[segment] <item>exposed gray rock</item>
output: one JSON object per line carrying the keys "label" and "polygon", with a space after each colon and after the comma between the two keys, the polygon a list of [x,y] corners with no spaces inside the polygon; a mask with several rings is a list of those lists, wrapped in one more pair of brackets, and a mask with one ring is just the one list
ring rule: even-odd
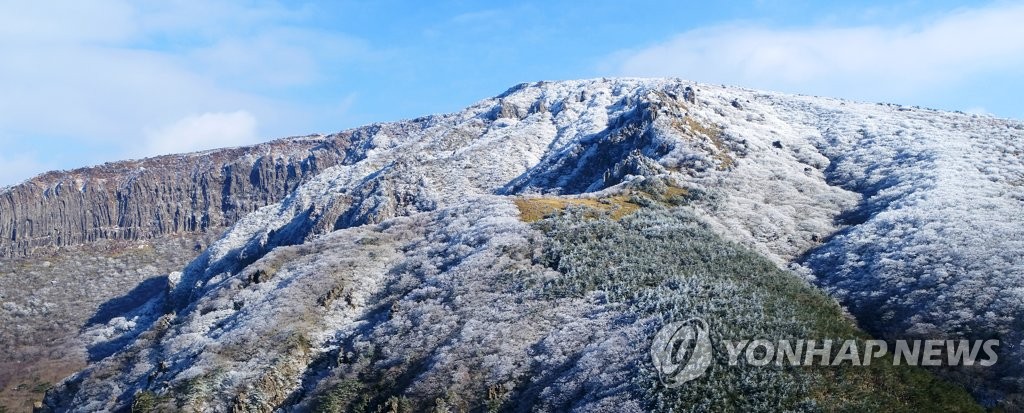
{"label": "exposed gray rock", "polygon": [[278,201],[309,177],[356,154],[348,151],[353,133],[344,133],[325,137],[317,136],[285,139],[253,146],[118,162],[68,171],[50,172],[0,192],[0,257],[24,256],[41,247],[57,247],[86,243],[102,239],[147,239],[162,234],[204,232],[229,226],[247,213]]}

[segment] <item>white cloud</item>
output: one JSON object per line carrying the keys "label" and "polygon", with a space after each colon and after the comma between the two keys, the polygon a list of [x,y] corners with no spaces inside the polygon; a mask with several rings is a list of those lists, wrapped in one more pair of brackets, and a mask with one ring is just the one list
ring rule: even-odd
{"label": "white cloud", "polygon": [[[334,108],[322,108],[305,101],[289,88],[299,86],[309,89],[318,82],[339,83],[334,68],[341,63],[352,63],[371,52],[362,40],[301,26],[313,11],[305,6],[295,7],[271,0],[255,2],[212,1],[142,1],[114,0],[38,2],[0,2],[0,135],[19,137],[23,142],[46,137],[35,149],[43,158],[97,160],[62,151],[61,141],[70,147],[125,148],[125,152],[103,155],[110,160],[150,153],[136,142],[191,124],[195,130],[212,127],[214,121],[228,122],[234,129],[221,131],[249,142],[256,136],[256,120],[264,136],[271,137],[310,133],[312,120],[334,115]],[[195,145],[170,146],[154,143],[150,149],[191,148]],[[0,154],[11,155],[17,148],[0,143]],[[216,145],[235,145],[239,140],[214,141]]]}
{"label": "white cloud", "polygon": [[239,146],[258,142],[257,127],[257,120],[253,115],[245,111],[237,111],[224,113],[206,113],[188,116],[164,127],[147,132],[141,155],[150,156],[197,151],[217,148]]}
{"label": "white cloud", "polygon": [[325,63],[336,63],[340,60],[354,56],[370,55],[369,47],[359,39],[334,33],[326,33],[292,28],[276,27],[245,37],[231,36],[221,38],[209,45],[193,50],[188,56],[199,68],[225,82],[241,86],[285,87],[309,84],[322,79]]}
{"label": "white cloud", "polygon": [[618,52],[605,62],[605,69],[627,76],[677,76],[704,82],[737,84],[744,86],[805,93],[825,94],[862,99],[901,99],[993,72],[1020,73],[1024,66],[1024,6],[1017,3],[974,9],[961,9],[910,25],[895,27],[862,26],[856,27],[815,27],[779,29],[739,23],[692,30],[678,35],[664,43],[641,49]]}
{"label": "white cloud", "polygon": [[97,43],[124,40],[137,32],[138,27],[135,21],[135,12],[129,4],[121,1],[96,0],[87,2],[74,1],[40,2],[24,2],[4,1],[0,3],[0,44],[5,45],[16,43],[49,44],[66,42]]}

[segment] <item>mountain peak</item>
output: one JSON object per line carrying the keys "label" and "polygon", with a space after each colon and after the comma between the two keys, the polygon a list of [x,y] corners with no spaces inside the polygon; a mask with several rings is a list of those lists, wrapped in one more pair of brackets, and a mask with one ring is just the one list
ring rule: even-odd
{"label": "mountain peak", "polygon": [[[750,309],[777,301],[739,273],[714,282],[687,260],[677,261],[653,239],[713,261],[722,250],[762,276],[812,295],[811,282],[836,296],[873,335],[985,332],[1021,340],[1013,322],[1022,318],[1020,239],[1024,238],[1020,204],[1024,202],[1021,123],[962,114],[700,84],[678,79],[602,79],[523,83],[459,112],[367,126],[327,136],[293,139],[184,157],[173,156],[43,176],[0,194],[0,245],[7,255],[29,254],[37,247],[69,245],[107,238],[141,239],[192,231],[225,232],[187,267],[169,276],[167,290],[116,322],[85,329],[94,342],[124,344],[65,383],[47,401],[54,407],[121,409],[134,397],[177,397],[169,390],[202,382],[189,405],[198,408],[237,406],[265,411],[290,403],[308,403],[327,388],[371,385],[356,379],[361,374],[396,374],[373,379],[401,389],[394,395],[432,401],[447,374],[466,367],[454,356],[473,351],[498,354],[481,362],[495,378],[493,396],[516,394],[558,411],[558,396],[522,380],[532,370],[546,386],[564,380],[581,393],[592,384],[586,406],[638,405],[656,397],[626,376],[627,363],[641,363],[634,354],[615,361],[612,352],[640,346],[662,316],[652,310],[673,301],[705,312],[704,303],[680,297],[707,286],[755,294]],[[523,326],[489,310],[488,305],[535,308],[527,320]],[[506,348],[481,333],[490,325],[522,333]],[[690,273],[650,275],[647,263],[628,259],[634,253]],[[587,379],[593,363],[606,363],[616,375]],[[603,331],[597,342],[580,342],[575,329]],[[401,353],[394,344],[409,339],[425,352]],[[617,277],[575,279],[603,266]],[[569,221],[526,223],[562,210]],[[825,299],[815,303],[826,314],[842,314]],[[1009,362],[999,375],[1013,378],[1019,363]],[[574,318],[564,328],[555,323],[559,310]],[[985,296],[986,301],[964,307],[964,296]],[[615,262],[629,263],[629,272],[616,273]],[[605,250],[618,261],[598,262]],[[523,207],[543,212],[529,220]],[[1005,355],[1020,355],[1020,347],[1010,345]],[[560,351],[578,352],[572,363]],[[907,295],[907,281],[921,287]],[[975,229],[994,228],[999,237]]]}

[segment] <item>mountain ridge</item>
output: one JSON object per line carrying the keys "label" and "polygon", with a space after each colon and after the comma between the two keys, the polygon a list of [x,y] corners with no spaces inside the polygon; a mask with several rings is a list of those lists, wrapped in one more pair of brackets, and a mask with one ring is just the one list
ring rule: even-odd
{"label": "mountain ridge", "polygon": [[[355,129],[345,159],[313,174],[275,201],[252,209],[187,267],[169,277],[168,293],[142,309],[124,314],[138,327],[94,326],[82,333],[99,343],[126,341],[125,347],[65,382],[46,399],[52,408],[87,402],[97,408],[121,408],[144,395],[178,397],[167,389],[198,378],[211,393],[197,393],[198,406],[241,406],[261,412],[291,400],[309,406],[300,395],[323,391],[313,378],[340,372],[343,365],[316,363],[317,357],[336,353],[347,340],[382,345],[420,330],[362,331],[345,305],[380,315],[374,308],[415,303],[411,296],[391,291],[404,278],[397,256],[430,254],[436,247],[460,258],[422,274],[411,266],[416,279],[433,280],[417,288],[447,297],[434,304],[463,308],[466,322],[489,320],[492,316],[451,296],[447,285],[473,289],[468,273],[454,272],[449,265],[485,270],[471,252],[483,245],[501,245],[506,236],[549,239],[510,221],[489,231],[466,222],[466,235],[432,233],[461,219],[456,211],[492,210],[499,221],[514,218],[512,197],[583,198],[599,202],[627,202],[643,211],[667,208],[692,218],[636,217],[656,229],[658,220],[695,220],[720,237],[756,252],[774,264],[832,293],[873,334],[925,335],[937,332],[968,337],[997,333],[1009,338],[1005,355],[1020,354],[1012,328],[1022,314],[1013,301],[1023,285],[1020,259],[1011,254],[1024,249],[1010,241],[980,244],[972,223],[998,224],[1007,241],[1024,230],[1001,216],[1019,216],[1024,168],[1013,154],[1021,152],[1021,122],[921,109],[704,85],[677,79],[598,79],[521,84],[459,112]],[[256,302],[300,309],[330,295],[327,315],[302,318],[311,330],[298,333],[302,344],[276,352],[284,366],[263,360],[249,370],[267,373],[256,388],[246,384],[247,370],[217,360],[218,336],[231,335],[242,350],[260,327],[246,308]],[[910,272],[925,281],[938,269],[931,258],[918,262],[916,256],[938,257],[944,249],[971,250],[964,263],[983,253],[1000,258],[1000,292],[978,287],[989,279],[973,265],[940,268],[948,274],[933,298],[923,298],[891,279]],[[292,288],[289,283],[329,282],[301,266],[315,256],[383,266],[362,270],[369,278],[345,281],[378,292],[357,294],[343,286],[327,296],[313,284]],[[1016,364],[1010,363],[984,386],[971,388],[981,400],[1011,400],[1021,390]],[[891,228],[907,212],[924,228],[959,235],[945,240],[923,236],[898,243]],[[875,325],[861,297],[891,297],[882,307],[890,322]],[[899,262],[904,264],[873,267],[847,258],[868,250],[866,242],[888,247],[871,253],[880,263]],[[649,396],[608,391],[609,400],[588,399],[592,408],[620,400],[631,406]],[[369,240],[351,248],[391,259],[349,257],[325,240],[346,244],[362,238]],[[528,394],[552,404],[558,390],[517,390],[514,379],[500,394]],[[655,324],[629,325],[629,346],[643,347],[644,337]],[[996,295],[983,305],[943,298],[980,291]],[[568,278],[572,269],[538,270],[542,278]],[[437,388],[424,383],[401,394],[417,398]],[[117,380],[98,378],[127,368],[129,359],[138,362]],[[497,262],[507,259],[489,247],[479,251]],[[958,212],[964,204],[984,206],[969,216]],[[658,195],[667,187],[686,196],[677,199]],[[438,363],[408,373],[431,376]],[[425,242],[412,239],[396,228],[422,233]],[[940,315],[951,306],[965,313],[953,318]],[[950,217],[969,224],[962,228],[946,228]],[[501,291],[478,290],[504,303]],[[594,385],[608,390],[624,383],[614,381]],[[958,190],[967,204],[949,196]],[[286,323],[292,315],[269,316]],[[670,298],[672,289],[656,289]],[[447,239],[439,247],[430,239]]]}
{"label": "mountain ridge", "polygon": [[[36,248],[45,249],[80,244],[102,239],[121,239],[136,240],[180,232],[203,232],[210,229],[227,227],[245,213],[277,200],[304,179],[342,160],[337,146],[342,137],[336,139],[308,136],[284,139],[246,147],[230,148],[107,163],[103,165],[46,173],[0,191],[0,252],[3,256],[28,255]],[[161,199],[151,192],[166,194]]]}

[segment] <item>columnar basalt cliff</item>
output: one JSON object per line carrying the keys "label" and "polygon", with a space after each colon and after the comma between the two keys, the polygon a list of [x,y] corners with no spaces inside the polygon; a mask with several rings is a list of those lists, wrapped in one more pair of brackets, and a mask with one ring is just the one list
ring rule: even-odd
{"label": "columnar basalt cliff", "polygon": [[343,133],[338,135],[291,138],[253,146],[118,162],[68,171],[50,172],[0,192],[0,257],[24,256],[41,247],[58,247],[86,243],[102,239],[146,239],[165,234],[203,232],[227,227],[249,212],[278,201],[304,181],[326,168],[344,162],[352,133]]}

